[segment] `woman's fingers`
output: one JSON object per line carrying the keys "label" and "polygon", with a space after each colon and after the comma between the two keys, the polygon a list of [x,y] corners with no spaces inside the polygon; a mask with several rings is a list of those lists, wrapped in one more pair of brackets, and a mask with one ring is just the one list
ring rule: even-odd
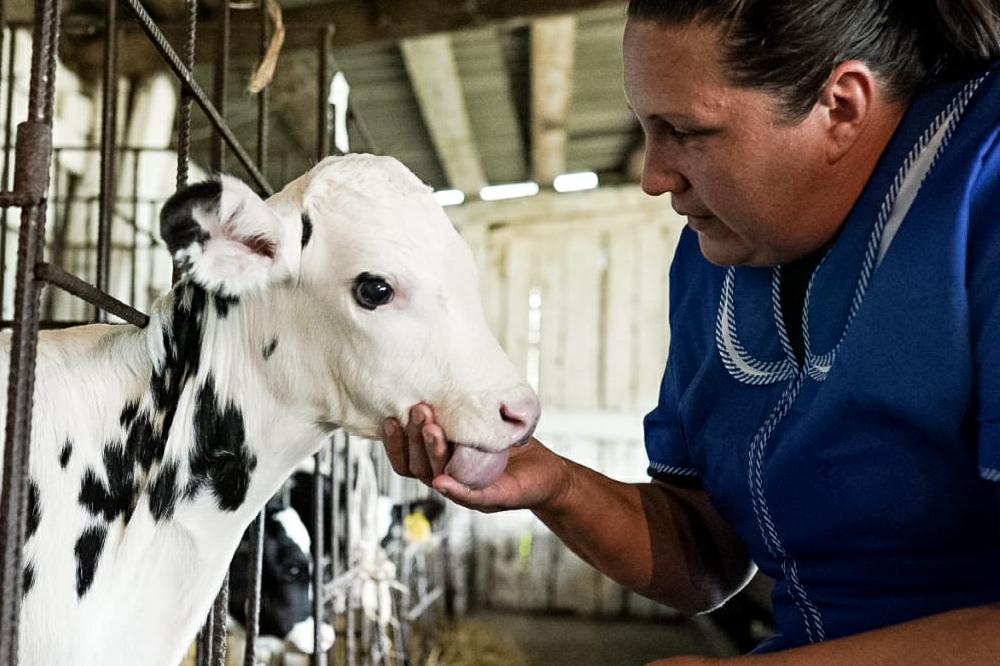
{"label": "woman's fingers", "polygon": [[450,455],[449,447],[442,429],[435,423],[424,424],[421,430],[422,442],[431,468],[432,478],[436,477],[443,473],[449,459]]}
{"label": "woman's fingers", "polygon": [[407,444],[404,431],[399,422],[393,418],[383,420],[382,429],[382,438],[388,458],[393,469],[396,473],[405,476],[410,476],[408,461]]}

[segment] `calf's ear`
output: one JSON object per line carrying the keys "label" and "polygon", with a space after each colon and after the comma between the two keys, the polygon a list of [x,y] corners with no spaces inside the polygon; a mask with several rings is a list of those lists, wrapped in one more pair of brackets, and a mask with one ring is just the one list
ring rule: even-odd
{"label": "calf's ear", "polygon": [[261,291],[271,285],[291,278],[298,270],[301,248],[298,236],[301,232],[297,213],[283,205],[269,206],[244,183],[230,176],[222,176],[183,188],[168,199],[160,212],[160,231],[178,269],[185,275],[210,292],[234,296]]}

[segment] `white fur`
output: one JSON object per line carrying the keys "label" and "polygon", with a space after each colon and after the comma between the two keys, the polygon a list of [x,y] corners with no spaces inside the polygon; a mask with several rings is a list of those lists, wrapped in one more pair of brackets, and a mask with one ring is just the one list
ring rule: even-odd
{"label": "white fur", "polygon": [[[76,595],[74,543],[93,518],[78,502],[81,478],[88,467],[103,476],[103,446],[125,436],[118,417],[125,401],[139,398],[141,409],[150,406],[150,373],[166,364],[162,331],[170,322],[173,295],[163,296],[154,306],[149,327],[94,325],[40,335],[29,473],[40,489],[41,523],[25,548],[26,561],[36,565],[35,583],[22,602],[20,657],[24,666],[61,664],[175,666],[206,615],[243,530],[302,458],[312,453],[336,426],[371,437],[384,416],[405,419],[409,406],[423,400],[436,406],[438,419],[455,440],[498,451],[523,437],[525,430],[500,421],[499,404],[533,397],[488,330],[482,316],[471,255],[425,187],[394,159],[352,155],[325,160],[265,204],[246,187],[227,177],[219,218],[198,214],[210,237],[202,251],[189,254],[192,279],[214,291],[242,297],[225,319],[206,307],[199,374],[181,393],[162,463],[176,462],[179,487],[187,485],[197,389],[211,372],[220,401],[233,403],[243,414],[247,445],[258,460],[243,504],[227,513],[204,487],[193,499],[179,501],[171,519],[156,521],[149,508],[149,483],[164,466],[157,462],[146,477],[138,472],[139,500],[128,526],[119,518],[110,525],[92,585],[80,601]],[[392,303],[369,313],[356,306],[351,295],[351,280],[362,271],[386,276],[398,291]],[[274,258],[261,257],[239,243],[253,235],[265,235],[276,244]],[[307,211],[315,228],[311,242],[300,251],[301,211]],[[65,470],[59,465],[59,452],[68,437],[74,450]],[[10,338],[5,338],[0,375],[7,377]],[[277,338],[275,353],[265,360],[262,350]]]}

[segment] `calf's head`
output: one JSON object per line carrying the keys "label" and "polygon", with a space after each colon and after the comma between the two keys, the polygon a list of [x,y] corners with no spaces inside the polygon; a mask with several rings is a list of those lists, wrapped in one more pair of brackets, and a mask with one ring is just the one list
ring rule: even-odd
{"label": "calf's head", "polygon": [[160,229],[177,263],[189,279],[215,295],[265,304],[249,325],[268,328],[271,339],[264,350],[291,375],[288,392],[318,407],[322,420],[372,438],[383,419],[392,416],[405,423],[409,407],[421,401],[434,406],[437,419],[457,448],[450,471],[461,481],[476,487],[489,483],[504,469],[508,447],[528,440],[539,415],[538,400],[500,348],[484,321],[472,254],[424,184],[394,158],[354,155],[326,159],[265,202],[239,181],[225,176],[178,192],[164,207]]}

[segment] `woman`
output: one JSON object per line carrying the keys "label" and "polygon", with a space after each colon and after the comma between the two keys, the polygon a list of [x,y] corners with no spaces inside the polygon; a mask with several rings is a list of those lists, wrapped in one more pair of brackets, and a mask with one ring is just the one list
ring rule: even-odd
{"label": "woman", "polygon": [[777,581],[772,601],[780,634],[758,648],[760,663],[995,663],[1000,653],[1000,393],[1000,234],[1000,12],[994,0],[895,2],[872,0],[632,0],[624,43],[626,95],[647,136],[643,188],[649,195],[671,194],[671,206],[689,218],[671,269],[671,350],[658,405],[645,421],[650,484],[622,484],[553,454],[536,440],[512,454],[506,471],[490,487],[471,491],[442,473],[450,451],[428,405],[416,406],[406,429],[386,423],[387,452],[397,472],[423,479],[459,503],[486,511],[529,507],[577,553],[618,582],[689,613],[713,608],[738,591],[757,566]]}

